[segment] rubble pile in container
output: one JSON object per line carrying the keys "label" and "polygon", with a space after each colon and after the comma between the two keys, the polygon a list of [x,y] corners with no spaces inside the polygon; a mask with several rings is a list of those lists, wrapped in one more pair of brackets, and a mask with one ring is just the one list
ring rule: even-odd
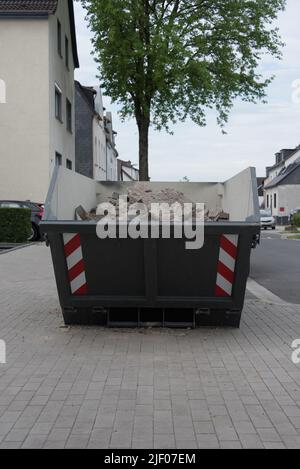
{"label": "rubble pile in container", "polygon": [[[178,203],[183,207],[184,204],[193,204],[193,208],[190,213],[190,216],[194,218],[196,215],[196,205],[181,192],[172,188],[167,187],[158,191],[154,191],[148,187],[139,183],[128,190],[127,195],[127,200],[128,206],[136,204],[143,204],[149,213],[152,204],[161,204],[166,203],[170,205]],[[229,220],[229,215],[222,210],[217,208],[215,209],[206,209],[205,211],[204,218],[206,222],[214,222],[224,220]],[[102,212],[96,208],[87,213],[81,206],[76,209],[77,218],[86,221],[94,220],[99,221],[103,216]],[[119,198],[125,195],[114,192],[108,199],[107,201],[115,207],[116,211],[116,216],[118,216],[119,210]]]}

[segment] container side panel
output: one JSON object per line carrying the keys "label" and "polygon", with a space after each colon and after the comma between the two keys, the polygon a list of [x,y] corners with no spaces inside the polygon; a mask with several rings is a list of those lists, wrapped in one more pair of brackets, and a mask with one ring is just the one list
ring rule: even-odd
{"label": "container side panel", "polygon": [[162,239],[158,240],[158,289],[160,297],[194,297],[198,298],[203,297],[215,297],[215,292],[217,265],[219,257],[219,246],[220,236],[216,234],[217,235],[205,236],[205,243],[202,249],[198,250],[186,250],[185,239]]}
{"label": "container side panel", "polygon": [[74,221],[75,217],[75,210],[80,204],[88,211],[96,207],[96,182],[93,180],[64,168],[60,166],[53,174],[47,198],[45,220]]}
{"label": "container side panel", "polygon": [[230,213],[230,221],[245,221],[251,217],[254,221],[258,220],[258,196],[255,168],[249,168],[224,183],[223,207],[224,211]]}
{"label": "container side panel", "polygon": [[108,239],[104,240],[98,239],[96,235],[88,234],[86,235],[81,235],[83,257],[86,268],[86,272],[88,291],[89,295],[114,296],[138,296],[142,297],[146,296],[145,285],[144,246],[143,240],[119,239]]}

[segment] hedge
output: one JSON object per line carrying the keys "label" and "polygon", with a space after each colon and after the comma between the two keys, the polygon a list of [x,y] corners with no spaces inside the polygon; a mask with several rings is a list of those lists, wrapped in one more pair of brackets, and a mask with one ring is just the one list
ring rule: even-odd
{"label": "hedge", "polygon": [[27,242],[30,236],[31,232],[31,209],[15,208],[0,208],[0,242],[5,243],[22,243]]}
{"label": "hedge", "polygon": [[293,224],[298,227],[300,227],[300,213],[298,213],[294,215],[293,218]]}

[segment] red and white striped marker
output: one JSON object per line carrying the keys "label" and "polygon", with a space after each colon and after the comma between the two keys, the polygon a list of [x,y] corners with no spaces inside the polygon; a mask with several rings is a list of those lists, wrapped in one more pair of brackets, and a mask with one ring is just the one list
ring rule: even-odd
{"label": "red and white striped marker", "polygon": [[216,296],[221,297],[230,297],[232,293],[234,281],[237,252],[239,237],[238,235],[222,235],[220,242],[220,250],[217,271],[216,292]]}
{"label": "red and white striped marker", "polygon": [[68,275],[70,283],[70,288],[73,295],[83,295],[87,294],[87,285],[86,278],[85,269],[81,244],[81,239],[79,234],[73,234],[63,234],[64,248],[66,259],[68,271]]}

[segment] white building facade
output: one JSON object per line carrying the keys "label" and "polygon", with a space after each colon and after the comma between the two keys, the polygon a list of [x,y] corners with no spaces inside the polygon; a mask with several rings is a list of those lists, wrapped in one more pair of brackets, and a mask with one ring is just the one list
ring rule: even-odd
{"label": "white building facade", "polygon": [[117,163],[118,153],[116,149],[115,134],[113,129],[112,116],[109,112],[105,113],[100,87],[90,87],[81,85],[77,80],[75,83],[75,127],[76,135],[75,139],[76,147],[75,155],[76,163],[76,172],[98,181],[117,181]]}
{"label": "white building facade", "polygon": [[118,181],[117,172],[117,162],[118,154],[116,149],[115,136],[116,134],[113,129],[112,114],[108,111],[104,119],[105,124],[106,140],[107,162],[107,176],[106,180],[111,181]]}
{"label": "white building facade", "polygon": [[105,128],[105,122],[104,109],[102,95],[100,88],[94,88],[95,93],[94,104],[93,131],[94,148],[93,151],[93,159],[94,171],[93,178],[98,181],[103,181],[107,180],[107,140]]}
{"label": "white building facade", "polygon": [[136,167],[136,166],[131,163],[131,161],[128,161],[118,160],[118,180],[121,181],[127,182],[134,181],[139,181],[139,171]]}
{"label": "white building facade", "polygon": [[267,169],[267,178],[264,184],[264,202],[265,208],[269,210],[276,219],[278,223],[284,224],[289,222],[291,213],[294,210],[300,208],[300,147],[298,147],[293,150],[283,150],[276,154],[276,164],[272,167]]}
{"label": "white building facade", "polygon": [[49,0],[44,2],[33,0],[24,3],[24,9],[20,9],[20,1],[0,2],[0,178],[0,199],[25,200],[44,202],[53,170],[56,164],[64,166],[71,170],[75,168],[74,95],[74,69],[79,66],[78,60],[74,19],[73,0]]}

